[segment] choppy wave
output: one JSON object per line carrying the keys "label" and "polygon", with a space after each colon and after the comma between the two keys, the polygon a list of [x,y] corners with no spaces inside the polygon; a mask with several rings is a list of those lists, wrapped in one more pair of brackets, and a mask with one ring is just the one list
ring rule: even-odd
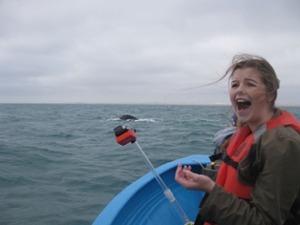
{"label": "choppy wave", "polygon": [[105,120],[108,121],[120,121],[135,122],[160,122],[156,120],[151,118],[144,118],[144,119],[142,118],[134,120],[132,119],[128,119],[124,120],[119,118],[112,118]]}

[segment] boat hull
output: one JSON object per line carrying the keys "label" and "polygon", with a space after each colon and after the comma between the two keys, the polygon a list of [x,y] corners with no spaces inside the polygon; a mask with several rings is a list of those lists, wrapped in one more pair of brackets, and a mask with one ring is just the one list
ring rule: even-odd
{"label": "boat hull", "polygon": [[[167,224],[174,225],[183,225],[184,223],[173,206],[165,196],[161,187],[156,180],[153,174],[149,172],[130,185],[117,195],[105,208],[96,219],[92,225],[132,225],[136,224],[151,225]],[[194,221],[197,215],[199,202],[204,197],[204,192],[186,190],[174,180],[174,177],[177,165],[180,163],[184,165],[191,165],[195,172],[200,173],[202,168],[198,163],[199,162],[204,165],[210,162],[210,161],[207,155],[193,155],[164,164],[156,169],[156,170],[166,185],[173,193],[176,199],[190,220]]]}

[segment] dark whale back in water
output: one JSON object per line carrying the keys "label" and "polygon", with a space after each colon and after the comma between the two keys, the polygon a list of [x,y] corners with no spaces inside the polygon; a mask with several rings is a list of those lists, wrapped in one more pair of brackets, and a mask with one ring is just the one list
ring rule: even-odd
{"label": "dark whale back in water", "polygon": [[121,120],[126,120],[130,119],[131,120],[139,120],[135,117],[130,115],[123,115],[119,117]]}

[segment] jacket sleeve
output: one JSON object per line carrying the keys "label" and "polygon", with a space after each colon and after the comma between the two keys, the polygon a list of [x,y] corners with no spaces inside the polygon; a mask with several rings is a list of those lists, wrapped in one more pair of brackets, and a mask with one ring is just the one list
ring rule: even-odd
{"label": "jacket sleeve", "polygon": [[264,146],[260,149],[262,158],[262,169],[256,180],[251,193],[251,198],[249,203],[244,200],[237,198],[234,194],[226,192],[226,190],[217,184],[203,203],[200,209],[200,215],[205,218],[209,218],[220,224],[232,225],[249,224],[253,225],[257,224],[264,225],[268,225],[283,224],[290,216],[290,210],[299,192],[300,180],[299,172],[300,170],[300,146],[299,135],[294,133],[282,135],[277,131],[270,140],[263,140],[260,146]]}

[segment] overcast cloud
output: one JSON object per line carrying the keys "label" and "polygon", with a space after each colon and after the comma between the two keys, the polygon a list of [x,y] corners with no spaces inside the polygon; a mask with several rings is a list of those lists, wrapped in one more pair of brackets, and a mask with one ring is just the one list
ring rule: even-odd
{"label": "overcast cloud", "polygon": [[277,104],[299,104],[300,70],[300,0],[271,1],[267,0],[242,1],[184,0],[128,0],[124,1],[94,0],[53,0],[49,1],[33,0],[0,0],[0,103],[165,103],[195,103],[199,104],[216,103],[229,103],[227,82],[211,86],[188,91],[173,93],[177,90],[205,84],[216,80],[223,74],[235,53],[249,53],[263,56],[272,64],[281,82]]}

